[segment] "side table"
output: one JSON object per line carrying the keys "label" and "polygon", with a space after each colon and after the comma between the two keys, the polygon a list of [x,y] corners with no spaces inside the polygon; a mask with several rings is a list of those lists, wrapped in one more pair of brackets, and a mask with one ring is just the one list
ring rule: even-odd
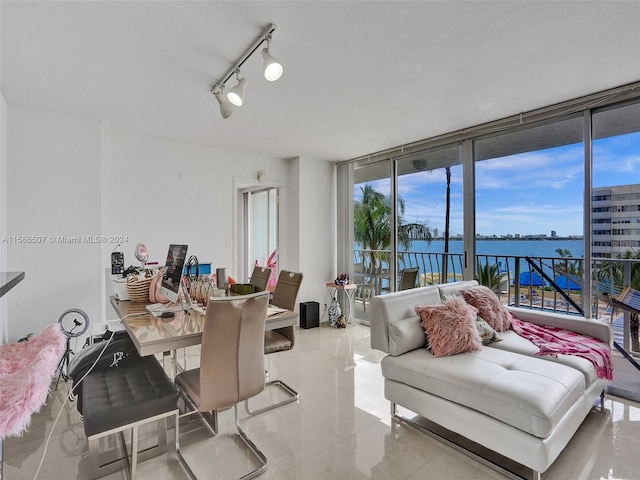
{"label": "side table", "polygon": [[327,282],[326,287],[332,300],[338,291],[343,291],[347,299],[347,305],[345,317],[347,325],[350,323],[355,324],[353,317],[354,305],[355,293],[357,288],[357,284],[337,285],[333,282]]}

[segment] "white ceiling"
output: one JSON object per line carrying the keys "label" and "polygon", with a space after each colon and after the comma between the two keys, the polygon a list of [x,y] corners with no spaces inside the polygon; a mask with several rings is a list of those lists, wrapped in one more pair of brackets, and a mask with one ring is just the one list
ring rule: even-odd
{"label": "white ceiling", "polygon": [[[7,102],[101,120],[119,129],[226,149],[260,152],[270,156],[338,161],[360,156],[640,80],[637,47],[640,43],[640,2],[402,1],[355,2],[303,1],[246,1],[34,2],[1,0],[1,90]],[[226,121],[220,117],[217,101],[208,91],[271,21],[277,24],[270,50],[284,64],[285,74],[277,83],[266,82],[261,75],[261,56],[257,52],[241,71],[248,81],[245,105]]]}

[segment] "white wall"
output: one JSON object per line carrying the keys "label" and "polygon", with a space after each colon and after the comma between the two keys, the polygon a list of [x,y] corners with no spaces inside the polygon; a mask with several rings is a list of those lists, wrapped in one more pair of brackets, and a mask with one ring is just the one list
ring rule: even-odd
{"label": "white wall", "polygon": [[291,172],[294,177],[292,184],[297,186],[296,219],[297,227],[296,235],[298,240],[294,250],[299,256],[299,270],[305,274],[299,296],[299,302],[314,301],[320,303],[320,315],[324,304],[330,300],[325,284],[336,278],[336,227],[335,166],[328,162],[322,162],[301,158],[297,158]]}
{"label": "white wall", "polygon": [[[242,254],[234,240],[234,217],[233,213],[234,177],[256,178],[256,172],[260,169],[267,171],[270,179],[287,182],[288,163],[284,160],[236,152],[223,152],[200,146],[126,134],[111,128],[103,128],[102,173],[102,235],[124,236],[129,239],[119,250],[124,252],[126,265],[138,263],[133,254],[135,245],[139,242],[146,244],[153,259],[163,264],[169,243],[184,243],[189,245],[188,255],[196,255],[201,262],[210,261],[213,268],[226,267],[231,276],[239,275],[234,270],[234,255]],[[110,254],[113,247],[105,246],[102,257],[104,267],[110,266]]]}
{"label": "white wall", "polygon": [[91,236],[100,235],[100,124],[95,121],[9,105],[7,111],[7,235],[12,236],[33,235],[42,239],[42,243],[12,243],[7,245],[8,270],[25,272],[25,280],[8,295],[8,324],[9,339],[14,340],[30,332],[37,333],[48,324],[56,322],[62,313],[69,308],[81,308],[94,321],[101,318],[100,287],[101,283],[100,264],[101,245],[88,243],[65,243],[61,237]]}
{"label": "white wall", "polygon": [[[0,95],[0,240],[6,235],[7,201],[6,178],[6,104],[4,96]],[[5,296],[0,299],[0,344],[5,343],[8,339],[7,303]],[[0,241],[0,272],[7,270],[6,253],[6,243]]]}
{"label": "white wall", "polygon": [[[86,311],[93,322],[100,322],[104,315],[104,269],[110,267],[110,253],[116,248],[125,253],[125,264],[139,264],[133,254],[138,241],[146,244],[153,258],[163,263],[169,243],[186,243],[200,261],[211,261],[214,267],[225,266],[232,276],[242,275],[234,271],[241,251],[235,240],[234,187],[239,178],[254,181],[258,170],[266,170],[268,180],[282,185],[284,192],[285,249],[280,258],[282,266],[305,272],[299,300],[324,302],[324,283],[334,277],[335,211],[333,167],[329,163],[298,159],[288,160],[238,152],[224,152],[201,146],[126,133],[100,122],[22,107],[7,105],[7,167],[1,171],[8,178],[7,227],[9,235],[44,235],[43,244],[10,244],[7,253],[9,270],[25,270],[26,278],[8,297],[9,339],[14,340],[30,332],[36,333],[48,324],[56,321],[65,309],[75,307]],[[105,243],[63,243],[58,236],[107,238]]]}

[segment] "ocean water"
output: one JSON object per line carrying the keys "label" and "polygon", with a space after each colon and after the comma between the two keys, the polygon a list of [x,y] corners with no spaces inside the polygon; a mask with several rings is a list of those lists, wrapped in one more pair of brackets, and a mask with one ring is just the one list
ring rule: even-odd
{"label": "ocean water", "polygon": [[[551,257],[560,257],[555,249],[569,250],[574,258],[582,258],[584,254],[584,247],[583,240],[478,240],[476,243],[476,255],[514,256]],[[442,253],[444,250],[444,240],[435,240],[428,243],[425,241],[413,241],[411,246],[407,251],[416,252],[427,252]],[[463,254],[463,240],[449,240],[449,253]]]}
{"label": "ocean water", "polygon": [[[548,258],[561,258],[556,249],[568,250],[573,258],[580,259],[584,254],[583,240],[548,240],[477,240],[476,245],[476,254],[501,257],[497,259],[501,271],[508,271],[515,272],[515,257],[522,257],[526,256]],[[444,240],[435,240],[428,243],[424,241],[413,241],[409,249],[404,251],[419,254],[410,256],[410,266],[418,266],[420,274],[438,270],[437,264],[428,264],[427,255],[421,256],[420,253],[442,254],[444,250]],[[462,272],[461,259],[458,255],[450,257],[448,273],[454,272],[458,274]],[[449,240],[449,254],[463,254],[463,240]],[[543,265],[543,269],[548,275],[554,276],[548,260]],[[529,270],[528,264],[522,259],[520,265],[520,271],[524,272]],[[382,268],[390,268],[385,263]],[[496,259],[489,258],[490,263]],[[436,260],[432,256],[432,261]]]}

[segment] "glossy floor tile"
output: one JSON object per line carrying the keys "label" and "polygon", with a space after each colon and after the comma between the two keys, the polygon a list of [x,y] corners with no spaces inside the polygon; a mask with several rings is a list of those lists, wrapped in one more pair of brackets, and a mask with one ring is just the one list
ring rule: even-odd
{"label": "glossy floor tile", "polygon": [[[466,480],[502,479],[506,477],[434,439],[391,419],[388,402],[384,398],[380,361],[384,354],[370,349],[369,328],[359,324],[339,331],[324,324],[318,328],[298,330],[294,350],[266,356],[270,378],[282,379],[300,392],[300,401],[250,418],[242,407],[240,411],[242,427],[269,459],[270,464],[262,479],[281,480],[307,479],[348,480],[372,479],[389,480],[447,479]],[[608,397],[605,412],[593,411],[544,478],[548,480],[630,480],[640,478],[640,405]],[[61,385],[38,414],[33,417],[30,429],[20,438],[6,439],[4,446],[4,480],[34,479],[40,460],[44,459],[37,479],[88,479],[87,446],[81,421],[74,404],[64,403],[66,386]],[[199,478],[236,478],[253,469],[255,462],[244,445],[233,434],[233,412],[230,408],[219,414],[220,434],[213,438],[195,417],[181,423],[181,445],[183,454]],[[138,480],[188,479],[173,450],[167,453],[141,463],[138,468]],[[270,388],[251,401],[252,409],[283,398],[279,390]],[[198,364],[199,348],[190,348],[186,355],[187,368]],[[126,474],[121,471],[104,478],[111,480],[127,479]],[[171,427],[168,440],[172,446],[175,429]],[[59,423],[53,428],[54,420],[59,413]],[[141,436],[151,437],[152,429]]]}

